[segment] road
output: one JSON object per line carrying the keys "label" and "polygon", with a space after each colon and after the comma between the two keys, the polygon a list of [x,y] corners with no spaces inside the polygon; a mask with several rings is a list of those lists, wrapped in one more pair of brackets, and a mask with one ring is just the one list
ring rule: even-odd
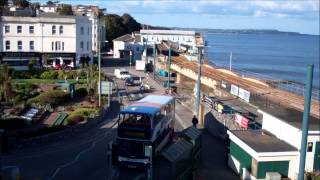
{"label": "road", "polygon": [[[19,167],[21,179],[33,180],[44,179],[99,179],[107,179],[109,176],[110,164],[109,166],[107,152],[109,142],[114,141],[116,133],[116,128],[115,124],[120,107],[120,105],[115,97],[111,104],[112,108],[106,117],[99,123],[85,132],[74,132],[74,134],[69,133],[61,135],[57,135],[53,141],[50,137],[42,139],[41,143],[33,142],[28,147],[23,147],[3,156],[2,162],[4,167],[15,166]],[[127,92],[122,99],[124,104],[146,95],[147,93],[143,93],[138,90],[139,87],[128,87],[124,86],[124,82],[120,80],[114,80],[119,90]],[[142,172],[129,171],[120,173],[119,179],[127,179],[129,177],[138,177]],[[114,68],[107,67],[102,69],[110,77],[114,70]],[[177,129],[181,130],[185,128],[177,122]]]}

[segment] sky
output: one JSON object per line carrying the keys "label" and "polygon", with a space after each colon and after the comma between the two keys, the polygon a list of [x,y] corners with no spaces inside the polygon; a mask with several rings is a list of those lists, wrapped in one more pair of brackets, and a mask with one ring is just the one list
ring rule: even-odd
{"label": "sky", "polygon": [[[314,34],[319,35],[319,0],[236,0],[238,1],[230,0],[90,0],[75,0],[71,1],[63,0],[59,2],[66,3],[91,5],[96,5],[107,9],[107,13],[113,13],[121,15],[124,13],[129,13],[140,23],[158,26],[173,27],[196,28],[227,29],[274,29],[282,31],[297,32],[305,34]],[[44,3],[44,0],[32,0],[32,2],[39,2]]]}

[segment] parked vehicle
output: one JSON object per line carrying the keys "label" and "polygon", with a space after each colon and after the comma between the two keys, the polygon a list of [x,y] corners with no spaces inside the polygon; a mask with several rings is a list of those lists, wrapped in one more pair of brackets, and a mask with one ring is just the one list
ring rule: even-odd
{"label": "parked vehicle", "polygon": [[145,61],[139,60],[138,59],[135,63],[135,69],[138,71],[144,71],[145,69],[145,64],[146,66]]}
{"label": "parked vehicle", "polygon": [[133,86],[137,85],[137,84],[134,79],[133,77],[128,77],[130,78],[126,78],[125,81],[125,85],[129,86]]}
{"label": "parked vehicle", "polygon": [[115,69],[114,74],[116,77],[117,78],[121,79],[125,79],[131,77],[131,76],[127,70],[125,69]]}

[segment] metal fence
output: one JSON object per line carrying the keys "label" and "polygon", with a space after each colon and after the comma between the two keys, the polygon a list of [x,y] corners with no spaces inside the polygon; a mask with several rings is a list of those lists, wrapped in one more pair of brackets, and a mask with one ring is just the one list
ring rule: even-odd
{"label": "metal fence", "polygon": [[[265,75],[248,71],[239,69],[232,69],[233,72],[240,75],[242,77],[246,77],[258,79],[266,83],[275,88],[290,92],[298,95],[302,95],[303,97],[304,93],[305,89],[304,90],[305,85],[302,83],[295,82],[293,81],[278,79],[274,77],[267,75]],[[316,100],[320,100],[320,93],[319,88],[313,88],[312,93],[312,99]],[[217,66],[215,67],[226,69],[228,70],[230,68],[223,66]]]}

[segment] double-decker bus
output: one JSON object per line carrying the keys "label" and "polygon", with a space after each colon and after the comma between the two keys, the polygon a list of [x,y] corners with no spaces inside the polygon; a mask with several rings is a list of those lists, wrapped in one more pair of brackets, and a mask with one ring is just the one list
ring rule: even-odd
{"label": "double-decker bus", "polygon": [[138,101],[125,107],[119,114],[118,127],[118,136],[116,141],[117,153],[116,159],[118,164],[122,166],[133,167],[147,167],[150,161],[149,157],[146,156],[145,148],[152,146],[152,155],[156,156],[167,143],[172,139],[174,131],[175,105],[175,101],[174,97],[165,95],[150,95]]}

